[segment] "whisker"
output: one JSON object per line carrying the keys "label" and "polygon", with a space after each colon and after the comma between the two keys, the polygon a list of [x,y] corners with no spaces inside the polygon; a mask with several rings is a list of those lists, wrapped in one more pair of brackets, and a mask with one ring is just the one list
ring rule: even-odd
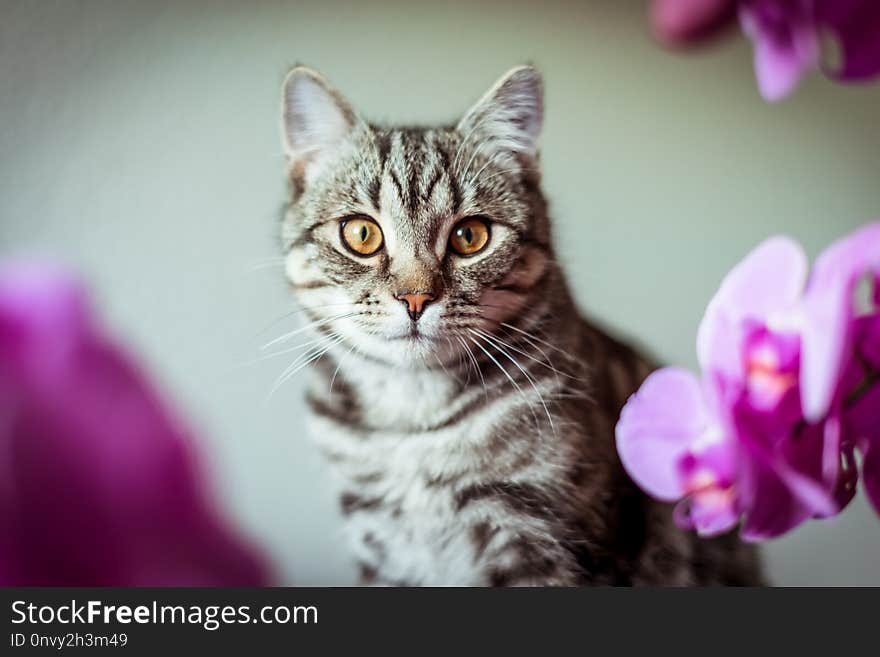
{"label": "whisker", "polygon": [[356,344],[352,344],[348,351],[341,357],[331,377],[328,390],[332,394],[334,383],[339,371],[343,364],[345,359],[355,350],[357,346]]}
{"label": "whisker", "polygon": [[330,348],[344,341],[344,337],[334,333],[322,344],[296,359],[278,378],[269,393],[267,401],[271,399],[275,392],[298,372],[308,365],[314,362],[324,355]]}
{"label": "whisker", "polygon": [[[442,360],[436,352],[436,351],[432,352],[435,359],[448,378],[456,380],[460,385],[461,381],[458,376],[451,374]],[[447,336],[447,342],[449,342],[449,338]]]}
{"label": "whisker", "polygon": [[475,370],[480,378],[481,383],[487,402],[488,400],[488,391],[482,371],[476,358],[469,346],[461,336],[455,336],[461,344],[473,364]]}
{"label": "whisker", "polygon": [[310,329],[319,327],[338,320],[347,318],[359,314],[354,312],[347,312],[314,321],[304,326],[284,334],[268,342],[260,347],[260,350],[264,350],[275,344],[285,341],[293,337]]}
{"label": "whisker", "polygon": [[[463,385],[466,387],[471,383],[471,373],[469,364],[465,367],[464,355],[463,351],[454,347],[452,340],[448,335],[443,335],[446,341],[449,349],[456,352],[457,356],[457,364],[456,371],[459,372],[464,369],[467,377]],[[461,381],[458,378],[455,380]]]}
{"label": "whisker", "polygon": [[286,256],[268,256],[261,258],[257,258],[253,260],[248,264],[246,266],[247,271],[253,271],[269,267],[280,266],[286,262]]}
{"label": "whisker", "polygon": [[506,348],[526,357],[527,358],[559,375],[572,379],[579,380],[575,377],[554,367],[552,363],[543,351],[540,351],[546,360],[543,361],[520,349],[502,340],[498,336],[494,336],[479,329],[471,329],[486,337],[495,340]]}
{"label": "whisker", "polygon": [[519,369],[529,382],[534,390],[544,410],[551,428],[552,432],[556,435],[555,427],[548,407],[535,381],[525,368],[522,367],[504,348],[500,347],[494,338],[487,338],[482,336],[478,333],[471,331],[493,347],[515,365]]}
{"label": "whisker", "polygon": [[240,366],[248,366],[283,355],[294,352],[318,343],[322,338],[320,337],[276,352],[269,353],[243,362]]}
{"label": "whisker", "polygon": [[252,273],[257,271],[284,266],[284,262],[268,262],[266,263],[262,263],[249,266],[246,271],[248,273]]}
{"label": "whisker", "polygon": [[575,360],[570,354],[556,346],[536,336],[506,322],[500,322],[500,325],[517,332],[546,346],[558,352],[571,360]]}
{"label": "whisker", "polygon": [[320,304],[312,306],[303,306],[290,311],[273,320],[266,326],[258,331],[255,337],[261,335],[285,319],[304,312],[313,311],[330,307],[347,306],[356,306],[357,304],[350,302],[339,302],[341,303]]}
{"label": "whisker", "polygon": [[472,343],[480,349],[502,372],[519,393],[528,406],[535,422],[536,429],[540,434],[540,424],[534,410],[533,404],[531,403],[523,390],[515,380],[494,356],[478,342],[472,338],[471,339]]}
{"label": "whisker", "polygon": [[[334,371],[329,384],[329,392],[332,393],[334,383],[337,376],[346,358],[358,348],[356,342],[353,342],[351,347],[340,359]],[[368,331],[366,332],[370,335],[375,335],[376,331]]]}

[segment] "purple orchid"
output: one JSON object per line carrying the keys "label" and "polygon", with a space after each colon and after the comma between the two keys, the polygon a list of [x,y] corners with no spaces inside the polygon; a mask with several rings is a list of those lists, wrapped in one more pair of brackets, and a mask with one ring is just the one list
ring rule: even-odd
{"label": "purple orchid", "polygon": [[[806,309],[808,330],[805,334],[805,342],[810,348],[805,351],[804,368],[811,377],[825,385],[813,386],[811,395],[804,398],[805,415],[812,420],[828,412],[841,418],[841,439],[844,450],[856,448],[863,454],[862,479],[869,499],[880,514],[880,379],[880,254],[880,222],[866,226],[832,245],[817,260],[811,277]],[[858,288],[861,283],[867,283],[870,293],[860,304]]]}
{"label": "purple orchid", "polygon": [[738,0],[652,0],[650,7],[650,20],[653,32],[658,39],[669,46],[678,47],[695,45],[715,37],[732,26],[736,22]]}
{"label": "purple orchid", "polygon": [[791,93],[805,73],[818,67],[820,60],[820,35],[813,11],[814,0],[756,0],[739,4],[739,19],[743,32],[753,41],[754,55],[754,67],[760,93],[767,101],[777,101]]}
{"label": "purple orchid", "polygon": [[[779,535],[812,518],[837,514],[854,496],[856,477],[854,449],[863,451],[863,477],[868,495],[880,511],[880,386],[875,385],[880,369],[880,313],[876,310],[880,286],[880,223],[870,224],[829,247],[817,260],[808,282],[808,260],[799,245],[784,237],[771,238],[755,249],[727,275],[707,308],[696,339],[702,380],[683,370],[668,367],[651,375],[624,408],[617,429],[618,448],[625,469],[649,493],[665,501],[683,500],[675,511],[679,522],[705,536],[724,532],[742,520],[741,535],[752,541]],[[857,307],[857,285],[867,276],[873,284],[872,301],[861,315]]]}
{"label": "purple orchid", "polygon": [[731,430],[724,415],[724,407],[714,395],[714,388],[685,370],[669,367],[652,373],[624,407],[617,428],[617,446],[623,464],[629,474],[647,493],[660,500],[670,502],[686,498],[676,509],[676,518],[681,526],[694,528],[702,535],[713,535],[730,529],[739,519],[738,495],[735,485],[739,477],[739,457],[737,444],[729,438]]}
{"label": "purple orchid", "polygon": [[841,81],[864,81],[880,74],[880,4],[873,0],[653,0],[651,7],[651,18],[654,32],[662,42],[675,46],[684,46],[694,44],[716,35],[734,23],[737,15],[743,31],[754,43],[754,66],[760,92],[767,101],[777,101],[790,93],[805,73],[821,67],[821,37],[826,34],[836,38],[842,62],[836,70],[824,69],[827,75]]}
{"label": "purple orchid", "polygon": [[0,585],[260,585],[268,582],[268,572],[261,558],[223,521],[203,487],[189,437],[127,357],[103,335],[91,316],[83,289],[60,269],[34,264],[14,264],[0,268],[0,523]]}

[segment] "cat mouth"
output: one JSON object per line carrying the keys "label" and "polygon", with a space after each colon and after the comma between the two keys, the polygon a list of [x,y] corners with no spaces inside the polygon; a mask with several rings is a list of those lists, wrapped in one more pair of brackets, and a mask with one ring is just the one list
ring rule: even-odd
{"label": "cat mouth", "polygon": [[425,333],[420,331],[416,326],[412,326],[408,332],[404,334],[397,336],[394,340],[415,341],[427,340],[430,339]]}
{"label": "cat mouth", "polygon": [[434,336],[432,336],[422,330],[414,323],[409,328],[408,332],[400,334],[391,338],[394,341],[398,342],[402,341],[412,343],[435,342]]}

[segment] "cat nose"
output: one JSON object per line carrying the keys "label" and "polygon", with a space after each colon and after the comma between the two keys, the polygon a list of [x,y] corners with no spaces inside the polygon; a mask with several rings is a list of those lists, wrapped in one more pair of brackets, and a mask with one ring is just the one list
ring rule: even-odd
{"label": "cat nose", "polygon": [[410,317],[414,321],[419,319],[428,303],[436,298],[433,292],[413,292],[399,293],[394,297],[402,302],[407,308]]}

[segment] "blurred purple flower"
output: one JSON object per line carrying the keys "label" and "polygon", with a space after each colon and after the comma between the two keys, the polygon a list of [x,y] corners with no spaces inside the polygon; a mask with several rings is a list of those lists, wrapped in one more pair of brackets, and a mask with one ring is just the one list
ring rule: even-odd
{"label": "blurred purple flower", "polygon": [[862,480],[867,497],[878,514],[880,514],[880,386],[875,373],[873,385],[859,400],[855,402],[847,413],[846,428],[851,438],[862,453]]}
{"label": "blurred purple flower", "polygon": [[[867,360],[876,362],[880,346],[875,341],[877,337],[877,298],[880,290],[880,222],[867,225],[832,244],[817,258],[812,272],[804,306],[804,368],[806,377],[814,384],[805,390],[803,400],[807,420],[814,421],[824,415],[835,401],[842,402],[845,392],[837,385],[856,354],[856,338],[859,338],[859,350]],[[856,287],[865,276],[872,278],[873,306],[860,313],[856,301]]]}
{"label": "blurred purple flower", "polygon": [[754,42],[754,64],[760,92],[767,101],[776,101],[790,93],[804,74],[821,66],[820,42],[824,33],[836,38],[842,61],[838,70],[825,70],[826,75],[842,81],[861,81],[880,75],[880,4],[875,0],[653,0],[651,7],[651,20],[653,31],[662,42],[674,46],[690,46],[715,36],[734,23],[737,16],[744,33]]}
{"label": "blurred purple flower", "polygon": [[[828,410],[842,418],[841,438],[844,448],[858,449],[863,455],[862,476],[866,492],[876,510],[880,513],[880,387],[880,223],[873,223],[832,244],[817,260],[810,281],[806,315],[812,331],[805,333],[805,341],[812,346],[804,366],[814,378],[838,382],[836,386],[815,387],[813,396],[804,398],[805,412],[808,418],[816,418]],[[858,289],[861,282],[867,282],[871,295],[860,303]],[[834,321],[835,317],[850,317],[850,321]]]}
{"label": "blurred purple flower", "polygon": [[[830,246],[818,259],[807,284],[808,262],[800,246],[787,238],[771,238],[755,249],[727,275],[707,308],[698,332],[697,349],[703,380],[671,367],[654,373],[624,407],[617,429],[618,449],[627,472],[651,495],[669,501],[682,499],[676,514],[679,522],[706,536],[728,530],[742,519],[741,535],[753,541],[782,534],[809,518],[836,515],[852,498],[856,485],[855,448],[864,453],[863,474],[867,492],[880,513],[880,414],[877,377],[880,372],[880,316],[876,304],[880,289],[880,222],[867,226]],[[867,275],[873,284],[873,300],[863,315],[857,310],[857,284]]]}
{"label": "blurred purple flower", "polygon": [[754,67],[760,93],[764,99],[772,102],[777,101],[791,93],[805,73],[818,67],[820,58],[819,29],[812,11],[814,2],[810,0],[754,0],[740,3],[739,14],[740,23],[744,33],[752,40],[754,51]]}
{"label": "blurred purple flower", "polygon": [[650,7],[650,19],[653,32],[664,44],[676,47],[691,46],[715,37],[735,23],[737,12],[738,0],[652,0]]}
{"label": "blurred purple flower", "polygon": [[224,523],[202,485],[189,437],[123,352],[105,338],[90,314],[83,289],[62,270],[36,264],[14,264],[0,268],[0,526],[0,585],[265,585],[269,574],[260,557]]}
{"label": "blurred purple flower", "polygon": [[728,438],[731,434],[723,407],[715,397],[712,386],[701,383],[691,372],[668,366],[651,374],[623,408],[617,427],[617,446],[623,464],[629,474],[647,493],[660,500],[670,502],[685,498],[676,508],[676,518],[680,525],[694,528],[702,535],[713,535],[728,530],[738,521],[740,513],[735,483],[739,478],[739,457],[737,444]]}

